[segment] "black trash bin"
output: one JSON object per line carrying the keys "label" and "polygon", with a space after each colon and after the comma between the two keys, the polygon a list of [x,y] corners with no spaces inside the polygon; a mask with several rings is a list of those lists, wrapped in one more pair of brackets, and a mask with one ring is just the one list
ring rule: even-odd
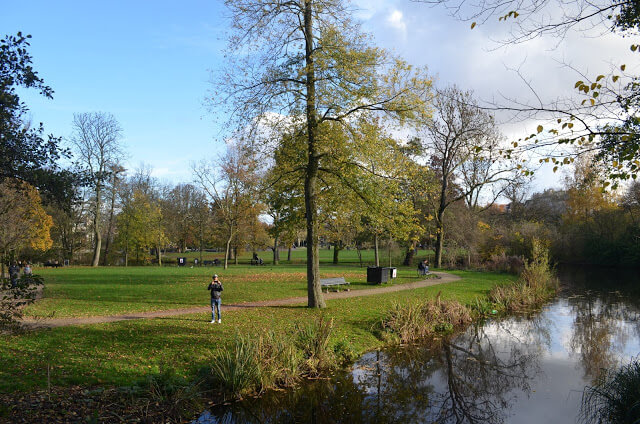
{"label": "black trash bin", "polygon": [[384,282],[388,282],[389,278],[389,268],[377,267],[367,267],[367,282],[375,284],[380,284]]}

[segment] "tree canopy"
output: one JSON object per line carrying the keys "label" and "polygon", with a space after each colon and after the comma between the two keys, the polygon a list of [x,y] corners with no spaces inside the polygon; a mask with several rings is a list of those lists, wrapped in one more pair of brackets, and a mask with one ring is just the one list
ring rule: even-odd
{"label": "tree canopy", "polygon": [[59,168],[57,164],[58,159],[67,154],[60,146],[60,139],[50,135],[45,138],[43,124],[33,125],[26,117],[29,108],[20,98],[17,92],[18,87],[37,89],[44,97],[52,99],[53,91],[32,67],[32,58],[28,51],[30,35],[24,35],[19,32],[15,36],[9,35],[0,40],[0,180],[10,179],[24,181],[41,190],[64,205],[68,204],[74,193],[73,186],[77,181],[73,173]]}

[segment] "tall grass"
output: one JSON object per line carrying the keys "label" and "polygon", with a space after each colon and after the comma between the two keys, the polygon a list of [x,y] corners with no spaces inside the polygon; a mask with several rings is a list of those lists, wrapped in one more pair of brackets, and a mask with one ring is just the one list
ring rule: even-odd
{"label": "tall grass", "polygon": [[472,322],[471,310],[457,301],[442,301],[439,294],[436,298],[402,305],[394,304],[388,316],[383,322],[383,327],[398,337],[400,343],[409,343],[430,337],[437,333],[448,332],[465,326]]}
{"label": "tall grass", "polygon": [[431,337],[438,333],[445,333],[465,326],[472,322],[473,317],[485,317],[501,312],[522,312],[538,307],[555,295],[558,286],[558,282],[550,266],[548,251],[539,240],[533,239],[532,260],[524,262],[524,268],[518,280],[514,283],[507,285],[494,287],[490,292],[487,299],[476,299],[475,304],[469,307],[455,301],[442,301],[439,295],[434,299],[400,305],[395,303],[383,321],[382,326],[402,343],[409,343]]}
{"label": "tall grass", "polygon": [[610,373],[594,386],[586,388],[583,393],[580,415],[580,421],[584,423],[615,424],[633,424],[640,423],[640,360],[636,359],[615,372]]}
{"label": "tall grass", "polygon": [[[167,367],[159,373],[147,376],[145,379],[132,386],[118,389],[121,393],[131,396],[130,404],[138,409],[137,414],[146,422],[152,419],[157,420],[159,413],[163,418],[163,422],[181,422],[193,416],[194,412],[201,411],[204,407],[198,382],[177,375],[173,369]],[[148,416],[151,409],[154,417]]]}
{"label": "tall grass", "polygon": [[335,353],[345,351],[344,343],[337,343],[333,348],[330,342],[333,326],[333,321],[322,316],[317,320],[304,325],[296,324],[294,336],[281,333],[269,332],[256,338],[237,334],[231,349],[222,350],[212,360],[211,364],[201,370],[200,375],[207,387],[222,394],[240,398],[248,394],[260,393],[269,388],[294,386],[304,376],[315,377],[323,376],[338,366],[340,357]]}
{"label": "tall grass", "polygon": [[549,262],[549,254],[547,249],[540,240],[534,239],[532,242],[532,259],[524,262],[524,268],[518,281],[512,285],[504,286],[498,286],[491,290],[488,297],[490,301],[494,303],[497,310],[508,312],[523,312],[538,307],[555,295],[558,288],[558,281],[554,274]]}
{"label": "tall grass", "polygon": [[213,358],[211,365],[204,370],[205,383],[213,386],[212,389],[218,389],[223,392],[238,396],[260,387],[261,380],[261,370],[258,355],[258,347],[256,342],[248,336],[237,335],[231,348],[222,350]]}
{"label": "tall grass", "polygon": [[324,371],[330,370],[336,366],[335,356],[333,351],[329,346],[329,340],[333,327],[333,319],[326,320],[324,315],[317,320],[303,325],[296,323],[297,343],[298,348],[302,351],[304,358],[304,366],[306,373],[312,376],[318,376]]}

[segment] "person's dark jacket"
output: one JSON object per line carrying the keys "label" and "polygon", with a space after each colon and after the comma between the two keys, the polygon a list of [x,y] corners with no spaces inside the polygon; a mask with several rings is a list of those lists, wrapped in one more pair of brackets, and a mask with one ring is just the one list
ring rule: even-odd
{"label": "person's dark jacket", "polygon": [[208,287],[208,290],[210,290],[211,298],[214,299],[220,299],[221,295],[220,294],[223,290],[223,285],[219,282],[211,282]]}

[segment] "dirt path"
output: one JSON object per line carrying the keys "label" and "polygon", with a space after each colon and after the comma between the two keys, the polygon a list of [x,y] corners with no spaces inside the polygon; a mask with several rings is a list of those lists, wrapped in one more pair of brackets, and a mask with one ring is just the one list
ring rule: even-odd
{"label": "dirt path", "polygon": [[[42,319],[43,320],[26,319],[22,322],[36,328],[48,328],[122,321],[166,317],[188,314],[201,313],[210,313],[212,309],[208,306],[136,313],[108,316],[100,316],[76,318]],[[324,296],[326,300],[367,296],[414,289],[446,283],[459,280],[460,277],[445,273],[433,272],[438,277],[417,282],[367,289],[325,293]],[[297,297],[293,298],[270,300],[237,304],[223,304],[224,312],[247,308],[266,307],[289,306],[307,303],[307,297]]]}

